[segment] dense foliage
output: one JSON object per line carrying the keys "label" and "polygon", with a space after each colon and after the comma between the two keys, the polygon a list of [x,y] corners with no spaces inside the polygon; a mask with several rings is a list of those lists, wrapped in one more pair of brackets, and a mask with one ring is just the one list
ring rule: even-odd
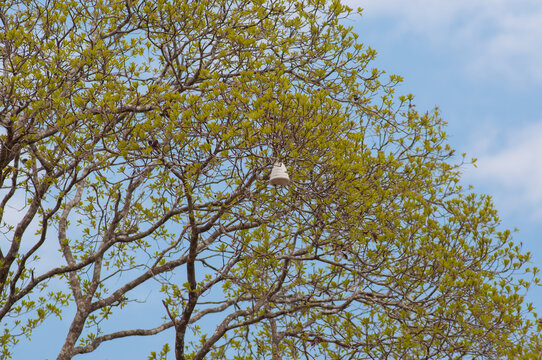
{"label": "dense foliage", "polygon": [[[461,163],[446,142],[445,124],[436,111],[418,113],[411,97],[394,94],[399,78],[369,67],[375,55],[342,21],[351,11],[336,0],[236,0],[78,1],[6,0],[0,4],[0,217],[0,305],[2,360],[9,357],[20,336],[28,336],[50,316],[74,314],[64,334],[50,334],[58,343],[58,360],[71,359],[120,338],[171,332],[171,343],[161,349],[148,349],[145,358],[200,359],[480,359],[537,359],[542,350],[539,331],[522,296],[538,270],[525,268],[529,258],[500,226],[490,198],[473,194],[459,185]],[[159,304],[163,315],[125,323],[114,316],[146,301]],[[270,186],[269,176],[273,163],[284,162],[292,182],[286,186]]]}

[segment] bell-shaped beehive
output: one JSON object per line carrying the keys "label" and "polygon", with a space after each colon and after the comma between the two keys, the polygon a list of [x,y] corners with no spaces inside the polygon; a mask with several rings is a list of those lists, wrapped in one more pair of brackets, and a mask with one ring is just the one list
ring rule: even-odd
{"label": "bell-shaped beehive", "polygon": [[269,181],[271,185],[273,185],[278,186],[276,185],[284,186],[288,184],[289,184],[290,180],[289,175],[288,177],[286,166],[282,163],[274,163],[273,167],[271,172]]}

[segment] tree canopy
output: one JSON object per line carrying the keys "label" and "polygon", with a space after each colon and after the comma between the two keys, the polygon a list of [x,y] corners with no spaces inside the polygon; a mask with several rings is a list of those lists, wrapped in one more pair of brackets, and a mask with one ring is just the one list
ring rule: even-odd
{"label": "tree canopy", "polygon": [[[7,0],[0,3],[0,229],[0,306],[2,359],[10,358],[19,338],[46,324],[49,317],[70,315],[65,333],[50,335],[58,350],[58,360],[72,359],[118,339],[170,332],[170,342],[161,349],[150,349],[142,358],[159,359],[538,359],[542,352],[541,327],[530,304],[524,304],[524,293],[536,280],[537,268],[529,268],[529,257],[501,226],[490,196],[475,194],[459,185],[462,161],[447,144],[445,125],[437,110],[417,112],[413,96],[395,94],[401,78],[370,67],[376,51],[364,45],[344,20],[352,11],[336,0],[163,0],[151,1],[129,0]],[[124,322],[115,317],[148,303],[162,315]],[[291,183],[275,186],[269,183],[271,168],[279,164],[286,166]]]}

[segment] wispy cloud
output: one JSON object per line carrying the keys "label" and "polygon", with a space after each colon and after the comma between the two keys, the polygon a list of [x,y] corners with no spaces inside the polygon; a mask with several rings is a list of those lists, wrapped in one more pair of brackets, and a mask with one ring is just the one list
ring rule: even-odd
{"label": "wispy cloud", "polygon": [[360,7],[364,9],[364,16],[368,19],[381,18],[387,32],[400,36],[410,36],[423,37],[435,47],[455,52],[469,75],[485,79],[497,76],[502,80],[517,84],[534,81],[538,83],[542,82],[542,44],[539,39],[542,32],[542,3],[538,0],[520,0],[511,2],[506,0],[457,0],[453,1],[417,0],[406,1],[402,0],[346,0],[346,3],[355,8]]}
{"label": "wispy cloud", "polygon": [[488,136],[482,129],[478,135],[485,140],[481,144],[475,141],[471,145],[472,153],[478,154],[477,168],[468,169],[464,175],[465,180],[496,191],[496,197],[499,207],[507,207],[503,210],[513,211],[535,219],[542,219],[542,140],[542,121],[513,131],[499,133],[495,132]]}

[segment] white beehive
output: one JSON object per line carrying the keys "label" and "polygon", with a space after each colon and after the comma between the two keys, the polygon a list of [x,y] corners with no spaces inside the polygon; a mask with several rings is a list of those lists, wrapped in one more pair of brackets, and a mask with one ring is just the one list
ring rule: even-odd
{"label": "white beehive", "polygon": [[290,179],[287,172],[286,166],[281,162],[280,163],[276,163],[274,164],[271,172],[269,181],[271,185],[273,185],[278,186],[276,185],[284,186],[290,183]]}

